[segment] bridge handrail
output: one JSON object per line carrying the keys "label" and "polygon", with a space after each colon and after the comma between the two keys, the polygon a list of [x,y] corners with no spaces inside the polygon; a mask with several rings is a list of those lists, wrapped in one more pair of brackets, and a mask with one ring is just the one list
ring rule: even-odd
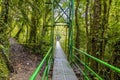
{"label": "bridge handrail", "polygon": [[90,58],[98,62],[99,63],[103,64],[104,65],[118,73],[120,73],[120,68],[114,66],[110,64],[99,59],[85,52],[74,47],[72,48],[74,49],[79,52],[80,52]]}
{"label": "bridge handrail", "polygon": [[48,60],[47,64],[42,76],[42,80],[48,80],[48,76],[50,69],[52,61],[52,56],[51,54]]}
{"label": "bridge handrail", "polygon": [[[75,55],[72,55],[82,64],[90,71],[100,80],[103,80],[102,77],[101,77],[94,71],[81,60]],[[85,72],[84,75],[86,79],[87,80],[89,80],[88,77],[87,78]]]}
{"label": "bridge handrail", "polygon": [[49,55],[52,50],[53,46],[52,48],[51,46],[47,53],[38,66],[33,73],[29,80],[35,80],[36,77],[40,71],[45,61]]}
{"label": "bridge handrail", "polygon": [[86,76],[86,74],[79,66],[74,60],[73,62],[83,75],[85,78],[85,80],[89,80],[88,76]]}

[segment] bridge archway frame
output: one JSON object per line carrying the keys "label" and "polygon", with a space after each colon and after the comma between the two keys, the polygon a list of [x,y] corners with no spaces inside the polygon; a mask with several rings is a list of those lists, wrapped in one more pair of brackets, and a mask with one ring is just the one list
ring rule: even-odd
{"label": "bridge archway frame", "polygon": [[[73,47],[72,49],[73,45],[73,35],[74,21],[74,11],[75,13],[74,8],[74,0],[61,0],[58,2],[55,0],[51,0],[52,8],[51,12],[52,10],[52,17],[51,15],[52,19],[51,26],[52,24],[51,29],[51,46],[54,46],[54,39],[55,35],[54,34],[54,30],[55,26],[63,26],[61,25],[66,26],[67,26],[68,30],[68,60],[71,61],[73,52]],[[64,2],[68,4],[66,4],[67,6],[62,5]]]}

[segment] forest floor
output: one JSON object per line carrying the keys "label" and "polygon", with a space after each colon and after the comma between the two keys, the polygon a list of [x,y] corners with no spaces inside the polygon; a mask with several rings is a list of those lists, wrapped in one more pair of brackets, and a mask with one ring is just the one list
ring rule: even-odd
{"label": "forest floor", "polygon": [[[33,54],[33,52],[28,49],[27,49],[21,45],[17,43],[14,39],[10,39],[10,54],[11,52],[10,57],[10,61],[12,62],[10,62],[13,67],[14,71],[14,72],[10,74],[10,80],[28,80],[33,72],[34,71],[41,60],[42,58],[42,56]],[[39,80],[40,79],[40,75],[38,75],[36,80]]]}

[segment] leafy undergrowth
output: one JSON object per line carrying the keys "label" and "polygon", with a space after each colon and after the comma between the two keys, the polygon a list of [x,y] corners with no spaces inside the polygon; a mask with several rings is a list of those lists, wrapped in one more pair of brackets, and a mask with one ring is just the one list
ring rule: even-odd
{"label": "leafy undergrowth", "polygon": [[[9,72],[9,71],[5,62],[5,61],[1,55],[0,56],[0,80],[8,80]],[[0,54],[2,54],[1,52]]]}

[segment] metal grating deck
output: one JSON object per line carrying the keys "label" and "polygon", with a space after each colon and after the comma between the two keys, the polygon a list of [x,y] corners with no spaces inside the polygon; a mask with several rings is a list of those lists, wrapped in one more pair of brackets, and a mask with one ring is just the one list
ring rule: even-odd
{"label": "metal grating deck", "polygon": [[78,80],[74,72],[68,62],[62,49],[60,45],[59,41],[57,41],[56,46],[56,48],[54,58],[54,62],[53,73],[52,80]]}

